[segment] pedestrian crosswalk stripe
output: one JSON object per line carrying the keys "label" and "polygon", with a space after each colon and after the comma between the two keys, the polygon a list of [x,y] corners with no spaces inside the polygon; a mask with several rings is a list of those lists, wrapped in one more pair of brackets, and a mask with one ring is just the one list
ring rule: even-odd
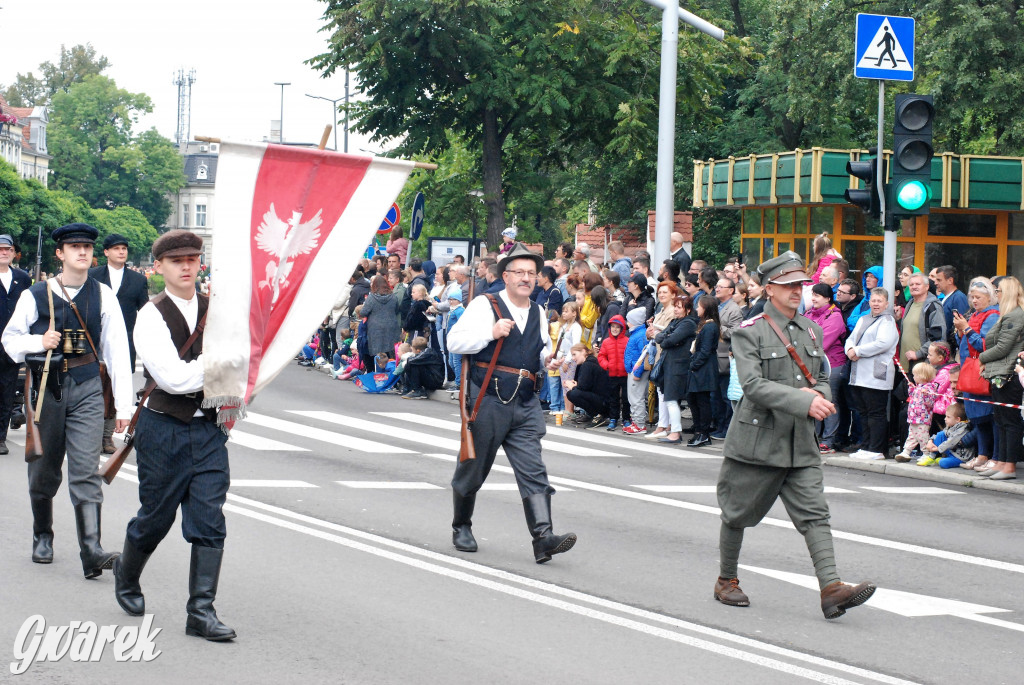
{"label": "pedestrian crosswalk stripe", "polygon": [[[550,451],[570,454],[575,456],[594,457],[630,457],[630,454],[616,453],[598,449],[590,448],[576,444],[568,444],[547,439],[542,439],[542,449]],[[461,426],[460,422],[447,421],[410,413],[392,412],[374,412],[375,415],[420,424],[451,431],[461,431]],[[605,443],[605,439],[595,441]],[[551,433],[550,426],[547,433]],[[433,437],[428,438],[433,441]]]}
{"label": "pedestrian crosswalk stripe", "polygon": [[862,486],[863,489],[889,494],[963,494],[963,491],[930,486],[916,487],[911,486],[907,487],[876,487]]}
{"label": "pedestrian crosswalk stripe", "polygon": [[[717,485],[633,485],[632,487],[653,492],[666,493],[712,494],[717,492]],[[856,490],[852,490],[829,486],[825,486],[824,491],[827,494],[856,494]]]}
{"label": "pedestrian crosswalk stripe", "polygon": [[373,454],[381,453],[385,448],[389,454],[410,454],[414,451],[388,445],[384,445],[379,441],[366,440],[338,432],[325,430],[256,413],[250,412],[244,421],[255,425],[288,433],[294,435],[328,443],[336,446]]}
{"label": "pedestrian crosswalk stripe", "polygon": [[334,481],[337,483],[344,486],[357,489],[427,489],[436,490],[445,489],[440,486],[424,482],[379,481]]}
{"label": "pedestrian crosswalk stripe", "polygon": [[231,431],[229,442],[236,444],[242,447],[259,451],[281,451],[308,452],[308,449],[281,442],[247,433],[235,429]]}
{"label": "pedestrian crosswalk stripe", "polygon": [[379,423],[365,419],[360,419],[333,412],[321,411],[310,411],[290,410],[289,413],[354,429],[381,433],[381,438],[396,438],[421,444],[428,444],[432,447],[457,451],[461,448],[459,441],[427,434],[419,431],[391,426],[383,426]]}
{"label": "pedestrian crosswalk stripe", "polygon": [[231,487],[264,487],[287,488],[318,488],[319,486],[300,480],[266,480],[244,479],[231,479],[230,483]]}

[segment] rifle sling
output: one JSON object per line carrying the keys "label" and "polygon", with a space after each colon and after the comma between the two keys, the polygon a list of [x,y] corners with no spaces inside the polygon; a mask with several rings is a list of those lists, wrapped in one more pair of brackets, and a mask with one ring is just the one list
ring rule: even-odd
{"label": "rifle sling", "polygon": [[[472,424],[476,418],[488,385],[493,375],[499,355],[506,337],[501,337],[498,341],[490,361],[487,366],[486,372],[471,414],[467,423]],[[502,318],[495,296],[487,293],[485,296],[490,303],[498,319]]]}

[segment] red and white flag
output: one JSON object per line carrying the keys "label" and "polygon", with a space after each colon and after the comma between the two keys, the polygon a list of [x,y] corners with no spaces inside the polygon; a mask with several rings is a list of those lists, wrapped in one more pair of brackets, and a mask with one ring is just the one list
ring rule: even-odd
{"label": "red and white flag", "polygon": [[213,231],[210,310],[204,336],[205,407],[217,407],[219,424],[229,423],[244,416],[248,402],[288,364],[331,309],[414,167],[414,162],[276,145],[221,143],[218,163],[217,214]]}

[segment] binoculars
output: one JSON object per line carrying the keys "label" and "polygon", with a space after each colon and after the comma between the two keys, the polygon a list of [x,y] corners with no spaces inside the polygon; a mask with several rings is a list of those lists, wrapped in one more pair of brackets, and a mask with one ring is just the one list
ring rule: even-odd
{"label": "binoculars", "polygon": [[85,331],[82,329],[71,329],[65,328],[63,331],[63,353],[66,355],[81,355],[87,353],[88,349]]}

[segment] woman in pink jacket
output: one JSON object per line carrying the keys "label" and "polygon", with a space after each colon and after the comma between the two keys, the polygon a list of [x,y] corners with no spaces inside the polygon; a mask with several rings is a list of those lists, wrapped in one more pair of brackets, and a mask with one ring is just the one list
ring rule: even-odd
{"label": "woman in pink jacket", "polygon": [[[834,401],[840,404],[844,403],[839,388],[840,379],[843,370],[848,361],[844,348],[847,331],[841,312],[834,302],[832,288],[826,284],[820,283],[814,285],[811,290],[811,299],[812,307],[805,312],[804,316],[820,326],[823,333],[822,346],[831,368],[829,382]],[[818,424],[819,440],[819,449],[823,455],[835,452],[834,443],[839,421],[840,412],[836,412]]]}

